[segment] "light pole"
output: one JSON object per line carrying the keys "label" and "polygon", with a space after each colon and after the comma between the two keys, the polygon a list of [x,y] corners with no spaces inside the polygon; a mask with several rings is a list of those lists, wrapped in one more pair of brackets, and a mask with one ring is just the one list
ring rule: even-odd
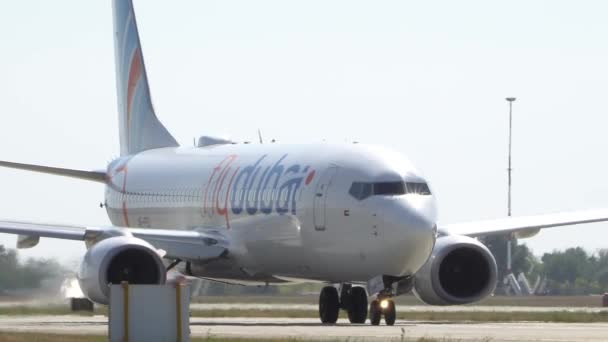
{"label": "light pole", "polygon": [[[509,218],[511,215],[512,202],[511,201],[512,173],[512,112],[512,108],[513,102],[517,99],[514,97],[507,97],[506,99],[509,103],[509,131],[508,154],[508,203],[507,214]],[[509,235],[507,243],[507,275],[511,274],[511,266],[512,262],[511,257],[511,247],[512,235]]]}

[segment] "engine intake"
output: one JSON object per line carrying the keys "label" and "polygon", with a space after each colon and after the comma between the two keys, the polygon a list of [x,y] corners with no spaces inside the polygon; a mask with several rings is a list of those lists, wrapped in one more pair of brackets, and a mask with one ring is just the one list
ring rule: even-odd
{"label": "engine intake", "polygon": [[425,264],[416,274],[414,280],[414,294],[425,303],[435,305],[443,305],[466,304],[483,299],[494,291],[497,280],[497,266],[493,256],[486,246],[474,239],[464,236],[445,236],[438,239],[431,255]]}
{"label": "engine intake", "polygon": [[109,284],[119,284],[124,281],[134,284],[164,284],[166,280],[166,272],[162,259],[155,248],[144,240],[130,236],[118,236],[105,239],[94,245],[88,250],[81,265],[78,279],[83,293],[92,300],[98,303],[107,304],[109,295]]}

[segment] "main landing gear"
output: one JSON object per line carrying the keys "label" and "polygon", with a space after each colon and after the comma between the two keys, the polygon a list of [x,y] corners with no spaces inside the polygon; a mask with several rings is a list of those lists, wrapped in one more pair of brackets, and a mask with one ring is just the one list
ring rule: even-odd
{"label": "main landing gear", "polygon": [[341,308],[347,311],[350,323],[360,324],[364,324],[367,318],[368,312],[368,303],[366,290],[362,287],[353,287],[349,284],[343,284],[341,287]]}
{"label": "main landing gear", "polygon": [[339,292],[334,286],[327,286],[322,289],[319,299],[319,314],[322,323],[328,324],[332,324],[336,323],[338,318],[340,309],[347,311],[350,323],[363,324],[367,320],[368,308],[367,293],[363,287],[354,287],[349,284],[342,284]]}
{"label": "main landing gear", "polygon": [[[319,299],[319,315],[322,323],[327,324],[335,324],[338,318],[340,309],[347,310],[349,321],[354,324],[363,324],[367,320],[368,314],[368,302],[366,290],[362,287],[354,287],[349,284],[342,284],[339,290],[332,286],[327,286],[322,289]],[[378,325],[383,314],[387,325],[394,325],[396,317],[396,312],[394,302],[387,298],[379,298],[370,303],[369,310],[370,320],[373,325]]]}
{"label": "main landing gear", "polygon": [[332,286],[327,286],[322,289],[320,294],[319,301],[319,312],[320,318],[322,323],[327,324],[335,324],[338,318],[340,307],[340,303],[337,289]]}

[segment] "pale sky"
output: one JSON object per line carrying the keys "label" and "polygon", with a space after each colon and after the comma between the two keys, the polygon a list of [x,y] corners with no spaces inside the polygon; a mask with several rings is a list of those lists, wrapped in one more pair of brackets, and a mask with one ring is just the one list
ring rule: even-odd
{"label": "pale sky", "polygon": [[[326,141],[343,142],[359,141],[389,146],[407,156],[425,174],[438,198],[441,222],[450,223],[506,215],[507,96],[515,96],[513,150],[513,215],[608,207],[608,101],[608,2],[600,1],[513,0],[509,1],[223,1],[134,1],[154,101],[158,116],[184,146],[200,135],[228,135],[236,140],[255,140],[259,127],[266,139],[295,143]],[[118,154],[117,119],[111,9],[111,1],[47,0],[19,0],[0,3],[0,159],[67,167],[99,169]],[[97,206],[103,199],[103,186],[95,183],[0,168],[0,218],[98,225],[110,224],[103,210]],[[608,247],[608,223],[549,229],[526,241],[536,254],[579,245],[590,251]],[[82,243],[43,239],[38,247],[21,253],[25,256],[43,256],[72,260],[84,254]],[[0,234],[0,243],[14,246],[15,236]]]}

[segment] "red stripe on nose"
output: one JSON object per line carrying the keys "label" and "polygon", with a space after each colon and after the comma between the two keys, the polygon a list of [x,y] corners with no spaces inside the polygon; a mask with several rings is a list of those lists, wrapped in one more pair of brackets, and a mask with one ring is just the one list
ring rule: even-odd
{"label": "red stripe on nose", "polygon": [[309,185],[313,179],[315,174],[315,170],[312,170],[308,175],[305,181],[305,185]]}

